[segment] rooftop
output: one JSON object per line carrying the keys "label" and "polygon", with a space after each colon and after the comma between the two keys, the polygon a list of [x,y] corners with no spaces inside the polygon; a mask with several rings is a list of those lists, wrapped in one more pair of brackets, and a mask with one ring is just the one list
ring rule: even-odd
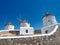
{"label": "rooftop", "polygon": [[46,17],[51,16],[53,15],[47,12],[43,17],[43,18]]}
{"label": "rooftop", "polygon": [[10,22],[9,21],[6,25],[5,23],[5,27],[7,25],[14,25]]}
{"label": "rooftop", "polygon": [[20,23],[29,23],[25,20],[24,20]]}

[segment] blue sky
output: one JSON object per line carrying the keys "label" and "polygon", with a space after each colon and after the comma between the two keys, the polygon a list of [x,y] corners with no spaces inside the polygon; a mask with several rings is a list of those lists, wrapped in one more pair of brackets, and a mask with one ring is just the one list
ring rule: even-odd
{"label": "blue sky", "polygon": [[13,23],[15,27],[15,29],[19,29],[19,27],[20,25],[18,20],[16,19],[19,18],[23,20],[26,19],[26,20],[32,24],[30,25],[36,29],[41,29],[43,24],[42,22],[42,18],[46,12],[48,12],[56,16],[57,21],[60,22],[60,0],[0,0],[0,29],[4,29],[4,25],[9,21]]}

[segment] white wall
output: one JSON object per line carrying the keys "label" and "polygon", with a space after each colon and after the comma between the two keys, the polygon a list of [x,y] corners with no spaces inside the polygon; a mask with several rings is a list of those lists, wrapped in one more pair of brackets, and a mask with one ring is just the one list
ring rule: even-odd
{"label": "white wall", "polygon": [[7,30],[14,30],[14,26],[12,25],[6,25],[5,28]]}
{"label": "white wall", "polygon": [[[48,17],[44,17],[43,20],[43,26],[48,26],[52,24],[56,24],[57,22],[55,16],[46,16]],[[50,23],[49,21],[50,19]]]}
{"label": "white wall", "polygon": [[21,25],[19,26],[24,27],[30,27],[30,24],[28,23],[21,23]]}
{"label": "white wall", "polygon": [[44,26],[41,30],[42,34],[46,34],[46,32],[44,31],[48,30],[48,33],[47,34],[52,32],[56,25],[48,27],[44,28]]}
{"label": "white wall", "polygon": [[[34,34],[34,28],[32,27],[20,27],[20,35],[29,35]],[[28,33],[26,33],[26,30],[28,30]]]}

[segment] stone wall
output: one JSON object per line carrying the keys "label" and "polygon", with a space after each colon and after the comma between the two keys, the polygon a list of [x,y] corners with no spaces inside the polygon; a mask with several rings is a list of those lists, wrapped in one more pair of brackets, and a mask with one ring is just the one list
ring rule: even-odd
{"label": "stone wall", "polygon": [[0,36],[15,36],[19,34],[19,31],[1,31],[0,34]]}
{"label": "stone wall", "polygon": [[58,27],[58,29],[53,35],[49,36],[37,37],[29,38],[27,38],[23,39],[25,38],[15,39],[0,39],[0,45],[60,45],[60,29]]}

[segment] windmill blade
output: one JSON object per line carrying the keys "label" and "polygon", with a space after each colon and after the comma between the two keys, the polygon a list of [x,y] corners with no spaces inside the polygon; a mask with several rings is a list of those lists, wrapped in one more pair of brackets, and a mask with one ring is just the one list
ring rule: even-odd
{"label": "windmill blade", "polygon": [[18,18],[16,19],[20,22],[22,22],[22,20]]}

